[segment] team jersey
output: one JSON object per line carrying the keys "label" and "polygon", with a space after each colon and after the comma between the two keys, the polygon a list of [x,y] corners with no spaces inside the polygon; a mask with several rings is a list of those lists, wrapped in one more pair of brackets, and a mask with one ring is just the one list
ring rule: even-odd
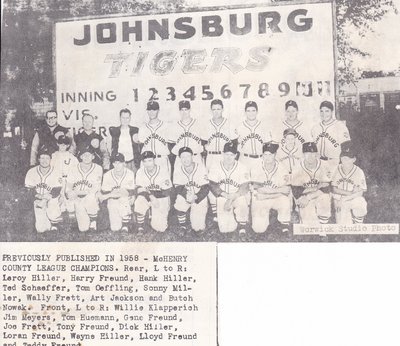
{"label": "team jersey", "polygon": [[115,173],[115,169],[113,169],[104,174],[103,178],[102,187],[102,192],[110,192],[116,189],[121,188],[128,190],[133,190],[135,187],[135,177],[134,173],[130,170],[124,167],[124,171],[122,177],[117,177]]}
{"label": "team jersey", "polygon": [[205,147],[207,151],[212,152],[222,152],[223,148],[226,143],[231,141],[237,138],[236,132],[226,118],[223,118],[222,122],[218,126],[211,118],[204,126],[203,137],[201,138],[207,142]]}
{"label": "team jersey", "polygon": [[155,155],[159,155],[163,156],[171,154],[168,147],[168,141],[170,128],[167,125],[167,124],[160,120],[159,124],[156,126],[154,128],[147,123],[139,128],[138,136],[139,142],[143,143],[142,153],[145,151],[152,151]]}
{"label": "team jersey", "polygon": [[306,188],[310,188],[317,187],[321,183],[327,183],[331,182],[332,173],[329,166],[327,162],[319,159],[316,168],[312,170],[306,168],[303,160],[301,160],[300,163],[294,171],[292,176],[291,185],[296,186],[300,186]]}
{"label": "team jersey", "polygon": [[275,165],[272,171],[268,171],[265,165],[263,160],[260,160],[251,170],[250,174],[252,182],[262,184],[266,187],[273,188],[277,188],[289,185],[289,173],[285,166],[281,165],[278,161],[275,161]]}
{"label": "team jersey", "polygon": [[287,149],[285,146],[280,146],[276,154],[276,160],[286,167],[290,174],[291,173],[298,167],[302,158],[302,151],[298,146],[294,146],[292,150]]}
{"label": "team jersey", "polygon": [[76,166],[75,170],[71,170],[71,171],[67,178],[68,185],[72,185],[72,190],[77,191],[88,191],[95,192],[100,190],[102,181],[103,171],[102,167],[94,163],[92,165],[88,171],[84,172],[81,167],[81,163]]}
{"label": "team jersey", "polygon": [[51,163],[52,166],[59,171],[62,177],[67,177],[70,171],[75,169],[79,162],[77,158],[72,154],[69,152],[63,152],[57,151],[52,154]]}
{"label": "team jersey", "polygon": [[286,120],[282,120],[279,124],[275,129],[273,135],[273,140],[278,143],[281,147],[285,145],[285,139],[283,136],[283,132],[287,129],[291,129],[295,130],[297,134],[296,139],[296,144],[301,150],[303,143],[310,141],[312,137],[310,132],[308,128],[303,121],[298,121],[297,125],[290,125]]}
{"label": "team jersey", "polygon": [[249,125],[246,120],[238,124],[236,131],[238,138],[238,149],[242,154],[253,155],[262,155],[263,151],[263,143],[267,142],[272,140],[272,136],[270,131],[267,127],[263,122],[259,121],[253,126]]}
{"label": "team jersey", "polygon": [[[362,169],[355,165],[354,165],[352,170],[347,174],[344,173],[342,165],[340,164],[335,171],[333,175],[332,182],[332,186],[339,188],[346,191],[352,192],[355,186],[365,191],[367,190],[366,180],[364,173]],[[340,197],[341,195],[333,194],[334,198]]]}
{"label": "team jersey", "polygon": [[44,195],[50,193],[53,188],[62,187],[62,177],[59,171],[52,166],[50,166],[49,172],[43,174],[40,169],[39,165],[30,169],[27,173],[25,180],[25,186],[29,188],[35,189],[36,194]]}
{"label": "team jersey", "polygon": [[350,140],[349,132],[344,122],[334,119],[327,125],[325,125],[321,122],[312,128],[312,135],[313,139],[317,144],[320,155],[323,157],[338,159],[340,157],[341,147],[341,143]]}
{"label": "team jersey", "polygon": [[175,185],[185,185],[186,189],[191,191],[196,194],[200,189],[204,185],[208,184],[207,170],[203,165],[198,163],[194,163],[194,168],[192,172],[188,173],[183,165],[179,168],[174,171],[173,181]]}
{"label": "team jersey", "polygon": [[182,121],[178,121],[175,126],[171,127],[170,132],[170,141],[176,143],[172,150],[173,155],[178,155],[179,149],[183,147],[187,147],[191,148],[194,154],[199,154],[203,151],[203,147],[201,141],[201,134],[203,130],[203,126],[200,124],[199,120],[192,119],[189,124],[183,124]]}
{"label": "team jersey", "polygon": [[145,188],[148,192],[166,190],[171,188],[172,184],[168,170],[158,165],[155,165],[155,169],[153,173],[148,172],[145,167],[141,167],[137,172],[136,177],[136,185],[140,187]]}
{"label": "team jersey", "polygon": [[250,176],[248,171],[246,167],[241,164],[236,160],[232,169],[228,170],[223,166],[223,161],[220,161],[219,164],[211,168],[209,172],[209,180],[213,182],[218,184],[222,191],[228,193],[236,193],[241,185],[250,181]]}

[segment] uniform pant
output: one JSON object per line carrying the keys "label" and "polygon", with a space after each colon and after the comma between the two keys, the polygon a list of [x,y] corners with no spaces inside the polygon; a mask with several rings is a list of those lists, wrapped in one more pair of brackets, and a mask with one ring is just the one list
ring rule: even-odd
{"label": "uniform pant", "polygon": [[83,197],[78,197],[75,199],[73,201],[74,208],[79,230],[81,231],[85,231],[89,230],[91,219],[96,218],[99,209],[98,200],[96,194],[91,193]]}
{"label": "uniform pant", "polygon": [[348,201],[344,201],[341,199],[334,199],[335,212],[336,216],[336,223],[341,224],[363,223],[362,222],[367,213],[367,203],[364,197],[360,196]]}
{"label": "uniform pant", "polygon": [[204,230],[206,226],[206,217],[208,206],[208,202],[206,197],[201,202],[197,204],[195,203],[189,204],[183,196],[178,195],[174,206],[177,211],[186,213],[190,208],[190,219],[193,230],[197,231]]}
{"label": "uniform pant", "polygon": [[135,212],[140,215],[144,216],[149,209],[151,209],[151,227],[155,230],[159,232],[163,232],[167,229],[168,225],[168,217],[170,206],[170,201],[169,197],[157,198],[158,204],[160,205],[156,206],[153,202],[149,201],[143,196],[139,195],[136,200],[134,208]]}
{"label": "uniform pant", "polygon": [[271,209],[277,210],[278,214],[278,221],[282,223],[289,223],[291,215],[291,197],[283,195],[278,196],[274,198],[263,200],[258,200],[253,194],[252,201],[252,205],[251,209],[252,215],[252,226],[253,230],[257,233],[261,233],[266,231],[269,225],[269,214]]}
{"label": "uniform pant", "polygon": [[218,224],[220,232],[224,233],[231,232],[235,231],[239,223],[248,223],[249,210],[248,203],[246,196],[241,196],[236,199],[232,204],[232,208],[228,211],[224,209],[225,204],[227,200],[223,197],[217,197],[217,206]]}
{"label": "uniform pant", "polygon": [[35,227],[38,233],[42,233],[51,229],[52,223],[57,223],[61,221],[61,210],[60,205],[59,198],[53,198],[48,200],[44,207],[42,207],[43,200],[34,200]]}
{"label": "uniform pant", "polygon": [[[222,159],[222,154],[212,154],[208,153],[207,155],[206,162],[206,167],[209,172],[213,167],[216,167],[216,165],[219,165]],[[211,191],[208,195],[208,197],[211,207],[213,215],[217,214],[217,210],[216,206],[217,202],[217,198],[215,196]]]}
{"label": "uniform pant", "polygon": [[299,212],[301,221],[301,223],[306,224],[313,224],[328,223],[329,219],[331,215],[331,196],[327,193],[323,193],[318,197],[310,201],[305,208],[299,208]]}
{"label": "uniform pant", "polygon": [[131,218],[132,211],[131,206],[135,200],[129,197],[121,197],[119,198],[112,198],[108,199],[107,204],[108,211],[109,215],[110,227],[112,231],[119,231],[122,227],[124,222],[128,222]]}

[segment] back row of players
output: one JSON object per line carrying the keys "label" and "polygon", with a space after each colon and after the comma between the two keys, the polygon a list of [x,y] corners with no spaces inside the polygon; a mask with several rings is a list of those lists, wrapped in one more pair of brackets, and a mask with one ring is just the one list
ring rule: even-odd
{"label": "back row of players", "polygon": [[[298,105],[294,100],[285,103],[286,115],[279,129],[271,128],[258,117],[258,105],[251,100],[245,104],[246,117],[235,130],[223,115],[223,102],[215,99],[211,103],[212,118],[205,123],[191,117],[189,101],[178,102],[181,118],[172,128],[158,118],[159,108],[158,102],[149,102],[147,106],[149,121],[139,129],[130,125],[131,113],[127,108],[120,111],[121,126],[109,128],[111,140],[107,143],[93,131],[93,117],[89,115],[83,117],[83,128],[73,139],[67,129],[58,125],[56,112],[48,112],[45,125],[37,130],[32,145],[31,164],[38,156],[40,164],[29,171],[26,178],[26,186],[32,190],[35,198],[36,229],[40,232],[57,228],[63,209],[75,216],[80,230],[95,229],[99,202],[107,200],[111,230],[127,229],[134,210],[138,227],[142,229],[148,216],[152,228],[160,232],[167,230],[171,196],[176,196],[174,206],[181,228],[187,227],[187,215],[190,210],[191,227],[196,231],[204,230],[208,203],[221,232],[245,231],[250,219],[253,230],[260,233],[266,231],[269,224],[269,210],[278,210],[278,219],[286,231],[290,222],[292,208],[298,209],[302,224],[328,223],[331,216],[331,195],[333,199],[338,223],[362,222],[367,211],[363,194],[366,190],[365,176],[361,169],[354,165],[355,158],[346,124],[335,119],[333,103],[326,101],[320,104],[321,121],[309,131],[298,118]],[[178,157],[171,170],[171,153]],[[76,151],[78,159],[72,155]]]}

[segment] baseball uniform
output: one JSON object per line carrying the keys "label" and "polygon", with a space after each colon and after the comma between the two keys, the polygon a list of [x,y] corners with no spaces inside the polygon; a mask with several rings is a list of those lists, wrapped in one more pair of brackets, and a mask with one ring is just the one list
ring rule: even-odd
{"label": "baseball uniform", "polygon": [[73,204],[78,225],[79,231],[86,231],[89,229],[90,223],[96,219],[99,208],[97,194],[100,190],[102,181],[103,171],[102,167],[94,163],[91,164],[90,169],[86,172],[82,170],[82,163],[80,163],[69,173],[67,180],[67,195],[73,191],[77,193],[82,192],[87,192],[86,196],[77,197],[69,200],[74,203]]}
{"label": "baseball uniform", "polygon": [[278,143],[279,143],[282,148],[285,144],[285,139],[282,133],[287,129],[292,129],[296,131],[296,136],[295,134],[296,141],[296,145],[301,149],[303,144],[311,139],[311,133],[310,131],[304,122],[299,120],[295,125],[289,124],[285,119],[277,125],[273,134],[273,140]]}
{"label": "baseball uniform", "polygon": [[[250,182],[250,176],[247,168],[239,162],[235,160],[233,167],[229,171],[225,168],[221,160],[218,165],[210,168],[209,173],[209,180],[212,182],[217,184],[221,191],[229,194],[238,192],[240,185]],[[239,197],[234,201],[230,210],[225,210],[224,206],[227,199],[221,196],[217,196],[217,206],[218,224],[220,231],[224,233],[235,231],[239,223],[243,224],[247,223],[249,210],[248,209],[248,201],[245,195]]]}
{"label": "baseball uniform", "polygon": [[[178,212],[178,217],[180,224],[182,220],[186,221],[186,213],[190,208],[190,219],[193,230],[197,231],[204,230],[206,225],[206,217],[208,206],[207,195],[209,190],[208,187],[208,182],[207,171],[203,164],[194,162],[194,166],[193,171],[189,173],[184,166],[181,165],[179,169],[174,171],[173,181],[178,193],[174,207]],[[192,202],[187,201],[188,194],[197,195],[196,199]],[[179,216],[179,212],[184,214]],[[183,219],[179,219],[180,216]]]}
{"label": "baseball uniform", "polygon": [[61,220],[61,215],[60,200],[59,196],[49,198],[53,189],[62,188],[62,177],[59,171],[50,165],[50,167],[47,173],[42,173],[39,165],[29,170],[25,178],[25,186],[30,189],[34,190],[36,195],[44,196],[48,195],[49,199],[35,198],[34,204],[35,222],[35,229],[40,233],[50,230],[53,224],[59,223]]}
{"label": "baseball uniform", "polygon": [[[367,202],[363,196],[359,196],[349,199],[345,196],[333,193],[333,198],[336,214],[336,222],[340,224],[362,223],[364,218],[367,213]],[[333,175],[332,182],[332,186],[336,187],[343,190],[351,192],[357,187],[363,191],[367,191],[366,179],[363,170],[354,164],[352,169],[348,174],[344,173],[341,163],[337,168]]]}
{"label": "baseball uniform", "polygon": [[254,188],[252,195],[252,204],[251,208],[252,218],[252,224],[253,230],[257,233],[261,233],[266,231],[269,225],[269,214],[271,209],[278,211],[278,221],[284,224],[289,224],[290,220],[291,205],[288,188],[288,194],[273,192],[267,194],[269,198],[260,200],[257,198],[257,194],[260,194],[263,187],[274,189],[277,189],[289,185],[289,173],[285,166],[276,161],[273,169],[269,171],[264,164],[264,160],[260,160],[251,170],[251,181],[253,182]]}
{"label": "baseball uniform", "polygon": [[277,152],[276,157],[277,161],[287,169],[290,175],[297,167],[298,167],[302,158],[302,153],[301,149],[297,146],[295,146],[290,150],[283,145],[280,145],[280,146]]}
{"label": "baseball uniform", "polygon": [[[151,225],[153,229],[159,232],[164,232],[168,226],[168,216],[170,208],[170,199],[169,195],[165,195],[164,191],[171,189],[172,185],[169,173],[165,166],[155,165],[155,169],[153,173],[148,172],[146,168],[142,166],[137,172],[136,177],[136,184],[139,188],[143,188],[147,191],[144,193],[138,193],[138,196],[136,200],[134,209],[137,214],[138,212],[138,221],[139,223],[143,222],[146,212],[151,208]],[[149,194],[155,197],[157,201],[150,201]]]}

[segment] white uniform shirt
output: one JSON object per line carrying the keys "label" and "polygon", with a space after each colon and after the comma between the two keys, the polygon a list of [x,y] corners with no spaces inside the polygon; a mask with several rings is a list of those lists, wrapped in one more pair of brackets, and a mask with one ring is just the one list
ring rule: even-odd
{"label": "white uniform shirt", "polygon": [[231,170],[227,170],[224,166],[222,160],[218,164],[210,169],[209,174],[209,180],[213,182],[218,184],[222,191],[228,193],[236,193],[239,189],[240,185],[250,181],[250,175],[247,168],[237,161],[236,160]]}
{"label": "white uniform shirt", "polygon": [[266,124],[259,120],[258,120],[254,126],[250,126],[246,120],[238,124],[236,131],[238,138],[238,149],[241,154],[254,155],[262,155],[263,151],[263,145],[264,143],[272,140],[272,136],[270,131],[267,127]]}

